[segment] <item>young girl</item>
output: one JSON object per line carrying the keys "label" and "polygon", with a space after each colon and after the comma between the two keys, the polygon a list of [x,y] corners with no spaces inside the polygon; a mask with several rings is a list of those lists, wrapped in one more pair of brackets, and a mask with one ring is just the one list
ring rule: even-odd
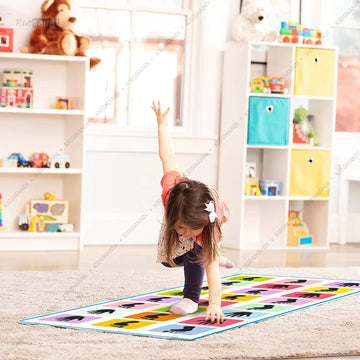
{"label": "young girl", "polygon": [[218,244],[222,237],[221,225],[228,220],[229,210],[227,206],[221,199],[216,191],[208,187],[203,183],[185,178],[178,170],[174,152],[167,128],[167,117],[169,108],[163,113],[159,101],[157,107],[154,101],[152,108],[157,116],[158,130],[159,152],[164,174],[161,180],[162,190],[162,200],[165,210],[165,215],[160,234],[158,252],[158,261],[167,267],[184,266],[185,283],[183,292],[184,298],[170,308],[171,312],[177,314],[187,314],[197,311],[204,274],[206,271],[209,293],[209,303],[206,314],[206,320],[210,319],[218,322],[223,321],[223,315],[221,307],[221,282],[219,272],[219,264],[229,268],[233,266],[230,260],[219,256],[219,248]]}

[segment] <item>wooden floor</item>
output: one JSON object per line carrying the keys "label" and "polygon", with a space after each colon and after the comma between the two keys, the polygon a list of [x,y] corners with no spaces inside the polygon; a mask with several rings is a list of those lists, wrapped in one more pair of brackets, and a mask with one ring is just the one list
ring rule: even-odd
{"label": "wooden floor", "polygon": [[[140,270],[154,269],[163,266],[155,263],[156,251],[156,246],[130,246],[122,245],[115,248],[111,246],[86,246],[82,252],[72,251],[46,252],[0,252],[0,271],[19,270],[85,270],[94,267],[100,270],[111,271],[115,266],[117,270],[136,268]],[[305,250],[299,251],[295,250],[287,251],[239,251],[228,249],[223,249],[224,255],[231,259],[237,268],[266,267],[329,267],[360,266],[360,244],[349,244],[347,245],[331,245],[328,250]]]}

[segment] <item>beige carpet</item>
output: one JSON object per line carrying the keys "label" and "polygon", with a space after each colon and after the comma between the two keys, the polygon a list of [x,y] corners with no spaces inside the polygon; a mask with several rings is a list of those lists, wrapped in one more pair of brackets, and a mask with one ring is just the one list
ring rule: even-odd
{"label": "beige carpet", "polygon": [[[0,272],[1,293],[0,298],[0,359],[43,360],[62,359],[101,360],[124,359],[129,360],[152,359],[156,360],[251,359],[322,356],[360,355],[360,295],[351,296],[340,300],[301,310],[193,341],[170,340],[93,331],[65,329],[38,325],[22,325],[17,323],[18,319],[89,305],[98,302],[113,300],[182,285],[182,269],[166,269],[145,273],[136,272],[120,273],[115,271],[111,273],[98,272],[58,271],[38,272],[34,271],[18,272]],[[285,268],[233,270],[222,270],[222,276],[240,273],[271,275],[288,275],[359,280],[360,276],[360,267],[356,268]]]}

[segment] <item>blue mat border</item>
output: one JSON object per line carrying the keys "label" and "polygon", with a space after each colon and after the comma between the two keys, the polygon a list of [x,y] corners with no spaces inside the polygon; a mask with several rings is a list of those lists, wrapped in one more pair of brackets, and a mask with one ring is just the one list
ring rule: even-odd
{"label": "blue mat border", "polygon": [[[351,296],[356,295],[360,293],[360,289],[354,291],[350,293],[312,304],[303,305],[291,310],[289,310],[276,314],[272,314],[271,316],[257,320],[249,321],[245,323],[235,324],[224,329],[218,328],[216,332],[208,334],[196,336],[189,338],[173,335],[171,337],[154,334],[150,334],[138,333],[132,330],[128,332],[123,330],[121,332],[109,330],[72,326],[68,326],[47,324],[43,324],[36,322],[31,322],[30,320],[77,310],[83,309],[92,306],[96,306],[114,302],[117,301],[121,301],[141,296],[145,296],[178,289],[178,288],[183,286],[179,286],[171,288],[123,298],[97,303],[77,308],[37,316],[18,320],[18,323],[24,325],[28,324],[39,325],[43,325],[64,328],[79,330],[89,330],[113,333],[121,334],[125,334],[166,339],[183,340],[190,341],[213,335],[236,328],[265,320],[303,309],[324,304]],[[350,282],[352,281],[359,282],[360,280],[356,280],[327,278],[316,278],[299,276],[277,275],[250,274],[244,273],[240,273],[238,274],[221,277],[221,280],[239,276],[277,277],[303,279],[328,281],[339,281]],[[206,280],[203,284],[207,284]]]}

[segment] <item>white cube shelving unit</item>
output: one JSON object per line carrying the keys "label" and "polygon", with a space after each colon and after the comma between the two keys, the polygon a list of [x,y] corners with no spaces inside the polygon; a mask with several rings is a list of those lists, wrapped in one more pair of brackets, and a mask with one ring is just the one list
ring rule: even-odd
{"label": "white cube shelving unit", "polygon": [[[0,108],[0,159],[6,159],[12,152],[21,153],[26,159],[34,152],[47,153],[50,157],[58,155],[69,155],[71,167],[67,169],[33,168],[0,168],[0,193],[2,193],[2,206],[3,224],[7,230],[0,232],[0,250],[81,250],[83,246],[83,223],[85,159],[85,134],[86,128],[85,97],[86,82],[89,65],[88,58],[47,55],[0,53],[0,73],[5,69],[24,69],[33,71],[33,81],[34,101],[33,108],[29,109],[7,108]],[[69,200],[69,223],[74,224],[74,232],[68,233],[35,232],[35,233],[21,231],[18,227],[18,215],[25,212],[25,206],[35,199],[42,199],[45,192],[54,193],[58,200]],[[55,110],[55,101],[57,96],[70,96],[74,98],[74,110]]]}
{"label": "white cube shelving unit", "polygon": [[[331,153],[335,123],[336,100],[335,89],[333,96],[300,95],[296,88],[296,73],[299,63],[304,59],[298,55],[302,52],[310,57],[317,57],[316,62],[324,55],[334,56],[334,68],[332,72],[324,75],[332,79],[336,90],[337,50],[332,48],[314,47],[298,44],[255,42],[244,43],[238,42],[228,42],[225,47],[221,121],[219,175],[219,191],[229,204],[231,211],[231,219],[224,227],[225,246],[237,249],[299,249],[308,247],[287,247],[288,215],[289,210],[301,210],[303,219],[308,226],[313,237],[312,249],[323,249],[329,246],[329,233],[330,197],[312,193],[307,196],[298,196],[291,194],[290,183],[290,172],[293,150],[300,150],[316,152],[321,151]],[[288,123],[288,140],[286,145],[248,145],[249,97],[288,99],[290,105]],[[319,146],[292,144],[294,110],[302,105],[309,113],[315,115],[314,128],[320,141]],[[281,196],[257,196],[245,195],[245,170],[247,162],[256,162],[257,176],[265,180],[281,180]],[[283,77],[289,94],[265,94],[251,93],[249,83],[252,78],[265,75]],[[332,180],[329,175],[330,192]]]}

